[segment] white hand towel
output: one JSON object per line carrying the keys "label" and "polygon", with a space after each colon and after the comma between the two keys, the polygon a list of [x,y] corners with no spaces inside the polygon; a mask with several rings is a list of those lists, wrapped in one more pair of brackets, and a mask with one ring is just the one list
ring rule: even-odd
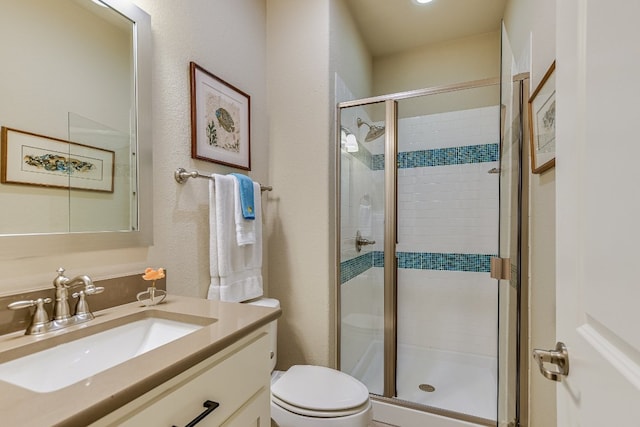
{"label": "white hand towel", "polygon": [[[242,211],[240,193],[239,182],[237,178],[233,176],[234,186],[234,219],[236,235],[236,239],[238,246],[251,245],[256,243],[256,229],[255,224],[258,220],[258,218],[251,220],[245,219]],[[255,192],[256,183],[254,182],[254,206],[257,211],[258,206],[255,201],[260,197],[260,192]]]}
{"label": "white hand towel", "polygon": [[[239,246],[237,242],[235,222],[235,177],[215,174],[214,179],[210,184],[210,264],[211,282],[208,294],[208,299],[234,302],[239,302],[262,296],[263,292],[261,271],[262,263],[262,231],[260,197],[255,197],[255,244]],[[260,194],[259,185],[254,183],[256,194]]]}

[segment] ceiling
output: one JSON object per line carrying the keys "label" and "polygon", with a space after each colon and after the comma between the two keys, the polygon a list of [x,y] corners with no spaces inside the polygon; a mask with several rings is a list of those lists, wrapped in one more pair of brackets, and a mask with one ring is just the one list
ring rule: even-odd
{"label": "ceiling", "polygon": [[507,0],[436,0],[424,5],[416,5],[413,0],[345,0],[353,18],[372,56],[374,57],[387,55],[429,44],[500,30],[500,25],[505,5]]}

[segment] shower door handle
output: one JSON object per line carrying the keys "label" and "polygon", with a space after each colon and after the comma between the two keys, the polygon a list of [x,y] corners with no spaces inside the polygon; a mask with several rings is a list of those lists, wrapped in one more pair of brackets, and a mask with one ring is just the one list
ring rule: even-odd
{"label": "shower door handle", "polygon": [[[541,374],[552,381],[561,381],[561,377],[569,376],[569,357],[567,348],[563,342],[557,342],[555,350],[549,350],[533,349],[533,357],[538,364]],[[560,369],[557,371],[552,371],[544,367],[544,363],[555,364]]]}
{"label": "shower door handle", "polygon": [[376,243],[374,240],[369,240],[361,237],[361,235],[360,231],[357,231],[356,235],[355,242],[356,251],[359,252],[361,251],[361,247],[367,245],[372,245]]}

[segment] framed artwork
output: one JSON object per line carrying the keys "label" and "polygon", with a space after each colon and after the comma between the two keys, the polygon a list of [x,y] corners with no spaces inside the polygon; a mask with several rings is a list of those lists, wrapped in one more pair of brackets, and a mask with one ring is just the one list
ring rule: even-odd
{"label": "framed artwork", "polygon": [[532,173],[537,174],[541,173],[555,166],[556,148],[556,100],[555,69],[555,61],[554,61],[531,96],[528,102],[530,136],[531,158],[531,163]]}
{"label": "framed artwork", "polygon": [[115,153],[112,151],[9,128],[1,127],[1,160],[0,181],[4,184],[17,184],[57,188],[75,189],[106,192],[114,192],[114,173]]}
{"label": "framed artwork", "polygon": [[191,153],[193,158],[226,165],[250,171],[250,96],[215,76],[191,61],[190,66],[191,100],[191,126],[192,132]]}

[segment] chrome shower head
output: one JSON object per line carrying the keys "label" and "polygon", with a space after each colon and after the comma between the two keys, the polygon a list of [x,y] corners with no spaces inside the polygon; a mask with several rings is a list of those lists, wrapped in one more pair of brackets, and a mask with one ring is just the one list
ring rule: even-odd
{"label": "chrome shower head", "polygon": [[385,131],[385,127],[383,126],[371,125],[366,122],[364,122],[361,118],[357,118],[357,125],[359,129],[363,124],[369,127],[369,131],[365,137],[365,142],[370,142],[378,138],[383,135]]}

